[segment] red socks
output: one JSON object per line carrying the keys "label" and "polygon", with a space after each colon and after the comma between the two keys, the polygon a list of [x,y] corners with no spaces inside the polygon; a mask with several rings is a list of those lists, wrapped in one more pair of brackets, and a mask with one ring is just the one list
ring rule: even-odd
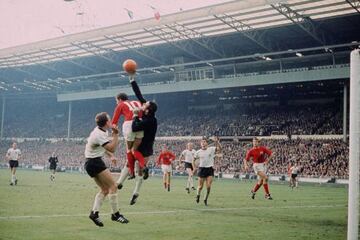
{"label": "red socks", "polygon": [[130,152],[128,152],[127,155],[128,166],[129,172],[131,176],[134,176],[134,171],[135,159],[132,153]]}
{"label": "red socks", "polygon": [[264,189],[266,194],[269,195],[269,188],[267,183],[263,185]]}
{"label": "red socks", "polygon": [[139,166],[142,170],[145,166],[145,161],[143,155],[137,150],[136,149],[133,153],[134,158],[137,160],[138,160],[139,164]]}
{"label": "red socks", "polygon": [[134,176],[135,159],[136,160],[138,160],[140,169],[143,169],[145,166],[145,160],[142,154],[137,150],[135,150],[134,153],[130,152],[127,153],[128,166],[130,175],[133,176]]}
{"label": "red socks", "polygon": [[262,183],[260,184],[257,183],[254,187],[252,191],[254,192],[258,192],[257,191],[262,185]]}

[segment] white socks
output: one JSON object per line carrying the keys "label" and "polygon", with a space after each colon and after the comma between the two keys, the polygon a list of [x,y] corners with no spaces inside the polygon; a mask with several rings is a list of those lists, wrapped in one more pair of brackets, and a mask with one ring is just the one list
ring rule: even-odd
{"label": "white socks", "polygon": [[14,185],[15,183],[16,177],[13,173],[11,176],[11,181]]}
{"label": "white socks", "polygon": [[140,188],[143,182],[143,177],[141,176],[136,176],[136,183],[133,193],[133,195],[138,194],[139,194]]}
{"label": "white socks", "polygon": [[105,196],[100,192],[96,194],[93,207],[92,210],[93,212],[97,212],[99,211],[103,201],[104,201]]}
{"label": "white socks", "polygon": [[123,184],[126,179],[128,175],[129,171],[127,166],[125,166],[121,171],[121,172],[120,176],[116,182],[118,184]]}
{"label": "white socks", "polygon": [[109,197],[110,204],[112,211],[113,214],[119,211],[118,206],[117,197],[117,193],[113,193],[115,194],[110,194],[108,195]]}

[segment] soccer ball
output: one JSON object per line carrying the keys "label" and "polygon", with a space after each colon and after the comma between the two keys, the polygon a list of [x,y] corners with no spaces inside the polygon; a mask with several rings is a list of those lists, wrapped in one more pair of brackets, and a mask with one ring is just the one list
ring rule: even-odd
{"label": "soccer ball", "polygon": [[128,73],[129,74],[135,74],[137,68],[137,64],[134,60],[130,59],[128,59],[123,62],[123,67],[124,71]]}

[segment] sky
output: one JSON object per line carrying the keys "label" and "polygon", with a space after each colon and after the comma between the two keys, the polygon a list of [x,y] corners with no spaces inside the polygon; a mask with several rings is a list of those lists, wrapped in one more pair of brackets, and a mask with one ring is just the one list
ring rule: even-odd
{"label": "sky", "polygon": [[[224,2],[228,2],[231,0],[72,0],[74,1],[64,0],[0,0],[0,49],[11,47],[24,44],[71,34],[104,27],[133,21],[147,18],[154,17],[155,12],[159,12],[160,16],[181,11],[199,8]],[[130,18],[125,8],[133,12],[133,19]]]}

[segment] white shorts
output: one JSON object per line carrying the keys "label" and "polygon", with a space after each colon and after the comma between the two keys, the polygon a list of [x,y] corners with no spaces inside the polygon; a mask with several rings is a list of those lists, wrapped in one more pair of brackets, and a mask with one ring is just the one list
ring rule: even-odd
{"label": "white shorts", "polygon": [[264,163],[254,163],[253,166],[254,171],[256,174],[260,171],[266,173],[266,167]]}
{"label": "white shorts", "polygon": [[123,132],[123,135],[126,141],[134,142],[135,138],[141,139],[142,137],[143,139],[144,133],[143,131],[133,132],[132,129],[132,120],[130,121],[124,121],[122,128]]}
{"label": "white shorts", "polygon": [[172,168],[171,165],[166,165],[162,164],[161,167],[163,173],[169,173],[170,172],[171,173],[172,172]]}

